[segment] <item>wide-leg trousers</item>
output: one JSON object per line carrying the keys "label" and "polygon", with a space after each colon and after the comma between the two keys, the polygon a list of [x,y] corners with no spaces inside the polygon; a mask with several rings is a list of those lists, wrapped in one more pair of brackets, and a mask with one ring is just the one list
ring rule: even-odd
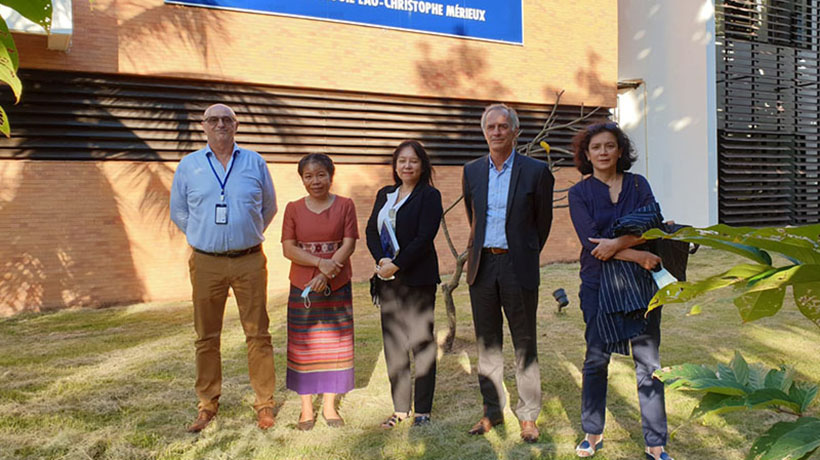
{"label": "wide-leg trousers", "polygon": [[398,279],[382,282],[380,288],[381,320],[385,357],[395,412],[411,412],[411,352],[415,365],[415,380],[413,400],[416,413],[427,414],[431,413],[435,386],[437,347],[434,331],[434,313],[436,285],[422,286],[407,286]]}

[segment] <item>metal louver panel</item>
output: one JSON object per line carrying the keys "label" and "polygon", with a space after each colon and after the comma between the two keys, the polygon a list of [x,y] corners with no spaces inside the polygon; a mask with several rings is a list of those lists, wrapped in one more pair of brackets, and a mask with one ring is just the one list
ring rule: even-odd
{"label": "metal louver panel", "polygon": [[820,223],[820,126],[820,27],[820,0],[719,0],[716,4],[718,43],[717,63],[719,186],[719,213],[721,223],[751,226]]}
{"label": "metal louver panel", "polygon": [[[386,163],[394,147],[402,140],[412,138],[425,142],[435,164],[460,164],[486,153],[486,144],[478,123],[486,101],[454,100],[253,85],[164,78],[56,72],[27,70],[20,73],[26,89],[21,103],[15,106],[7,99],[2,102],[12,122],[12,139],[0,139],[0,158],[101,160],[177,160],[191,151],[201,148],[205,141],[199,122],[203,109],[214,102],[225,102],[235,108],[240,124],[236,142],[262,154],[269,162],[295,162],[305,153],[321,152],[329,154],[342,163]],[[516,105],[522,124],[522,141],[536,134],[553,107],[545,105]],[[558,125],[577,118],[582,110],[575,106],[559,106]],[[554,146],[568,148],[573,132],[567,129],[556,133],[550,141]],[[565,156],[562,161],[571,164]]]}

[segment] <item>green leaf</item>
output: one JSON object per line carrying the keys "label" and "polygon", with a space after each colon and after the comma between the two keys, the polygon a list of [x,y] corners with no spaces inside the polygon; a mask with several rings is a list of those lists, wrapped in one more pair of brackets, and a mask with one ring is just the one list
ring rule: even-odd
{"label": "green leaf", "polygon": [[5,110],[0,105],[0,133],[4,134],[6,137],[10,137],[10,125]]}
{"label": "green leaf", "polygon": [[761,389],[765,387],[765,380],[769,370],[759,363],[755,363],[749,366],[749,382],[748,387],[753,390]]}
{"label": "green leaf", "polygon": [[755,229],[747,233],[741,242],[758,248],[779,253],[793,260],[797,260],[803,263],[811,263],[816,264],[820,263],[820,240],[818,236],[820,232],[820,225],[803,226],[803,230],[795,231],[782,227],[767,227]]}
{"label": "green leaf", "polygon": [[19,68],[19,56],[17,50],[16,45],[5,21],[1,16],[0,19],[0,45],[5,46],[12,62],[12,66],[15,71]]}
{"label": "green leaf", "polygon": [[820,279],[814,282],[798,283],[793,285],[793,294],[795,302],[798,308],[803,315],[820,327]]}
{"label": "green leaf", "polygon": [[762,273],[749,279],[750,285],[754,284],[750,290],[766,290],[775,288],[786,285],[792,285],[802,283],[820,282],[820,265],[814,264],[803,264],[784,267],[776,269],[770,273]]}
{"label": "green leaf", "polygon": [[799,405],[798,413],[804,413],[816,396],[818,391],[818,386],[808,382],[794,382],[789,391],[789,398]]}
{"label": "green leaf", "polygon": [[782,288],[751,292],[738,296],[734,301],[744,322],[754,321],[758,319],[774,315],[781,309],[785,293],[785,287],[780,287]]}
{"label": "green leaf", "polygon": [[710,413],[719,414],[744,410],[748,409],[745,398],[738,396],[732,396],[714,393],[706,393],[703,397],[698,405],[692,411],[690,418],[695,418],[703,416]]}
{"label": "green leaf", "polygon": [[648,306],[648,312],[664,304],[687,302],[701,294],[718,289],[743,282],[750,278],[773,269],[770,265],[744,264],[738,264],[722,274],[713,276],[697,282],[681,282],[673,283],[659,290],[651,300]]}
{"label": "green leaf", "polygon": [[746,399],[749,409],[758,409],[775,406],[785,407],[796,413],[800,413],[800,404],[793,401],[788,394],[778,389],[764,388],[766,389],[757,390],[748,395]]}
{"label": "green leaf", "polygon": [[737,351],[735,351],[735,355],[730,363],[736,381],[742,385],[747,386],[749,382],[749,368],[748,364],[741,354]]}
{"label": "green leaf", "polygon": [[669,368],[659,369],[654,372],[653,376],[663,382],[669,384],[679,381],[684,381],[688,382],[695,379],[706,378],[717,378],[715,371],[705,366],[687,363],[671,367]]}
{"label": "green leaf", "polygon": [[0,42],[0,80],[10,86],[15,96],[15,103],[19,101],[22,91],[22,83],[17,75],[17,74],[7,48]]}
{"label": "green leaf", "polygon": [[691,308],[687,316],[693,316],[698,315],[702,313],[702,309],[701,305],[697,304],[696,304],[691,307]]}
{"label": "green leaf", "polygon": [[44,28],[46,32],[50,31],[52,16],[52,0],[0,0],[0,4],[7,6],[16,11],[22,16],[39,25]]}
{"label": "green leaf", "polygon": [[786,392],[791,388],[793,381],[794,369],[785,365],[781,365],[779,369],[772,369],[767,373],[764,384],[764,387],[770,389],[775,389]]}
{"label": "green leaf", "polygon": [[696,379],[680,384],[676,381],[669,386],[672,389],[682,386],[689,390],[696,391],[700,391],[735,396],[744,396],[747,392],[746,388],[733,380],[713,379],[706,378]]}
{"label": "green leaf", "polygon": [[774,425],[754,442],[747,457],[747,460],[775,460],[807,458],[807,454],[810,454],[820,446],[820,419],[812,417],[801,417],[795,422],[779,422]]}
{"label": "green leaf", "polygon": [[673,239],[694,243],[735,253],[765,265],[771,265],[772,261],[770,255],[764,251],[754,247],[740,243],[742,232],[737,229],[723,225],[719,225],[702,229],[691,227],[685,227],[672,234],[668,234],[658,229],[651,229],[642,235],[644,239],[654,239],[658,238]]}

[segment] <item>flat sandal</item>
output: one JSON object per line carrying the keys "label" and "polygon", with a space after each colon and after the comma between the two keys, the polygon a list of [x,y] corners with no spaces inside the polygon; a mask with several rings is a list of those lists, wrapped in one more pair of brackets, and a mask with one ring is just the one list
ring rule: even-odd
{"label": "flat sandal", "polygon": [[[593,446],[589,440],[589,434],[586,434],[584,439],[576,448],[576,456],[583,458],[590,458],[594,456],[597,451],[603,448],[603,438],[600,439],[598,443]],[[585,452],[588,455],[580,455]]]}
{"label": "flat sandal", "polygon": [[402,421],[404,420],[404,418],[400,418],[397,414],[393,413],[388,419],[381,423],[381,428],[386,429],[392,429]]}

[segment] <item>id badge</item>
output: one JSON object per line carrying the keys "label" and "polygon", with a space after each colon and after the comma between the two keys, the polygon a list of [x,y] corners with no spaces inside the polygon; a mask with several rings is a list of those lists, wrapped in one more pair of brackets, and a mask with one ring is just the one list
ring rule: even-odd
{"label": "id badge", "polygon": [[227,208],[227,204],[217,203],[215,207],[215,224],[219,224],[223,225],[227,224],[228,217]]}

